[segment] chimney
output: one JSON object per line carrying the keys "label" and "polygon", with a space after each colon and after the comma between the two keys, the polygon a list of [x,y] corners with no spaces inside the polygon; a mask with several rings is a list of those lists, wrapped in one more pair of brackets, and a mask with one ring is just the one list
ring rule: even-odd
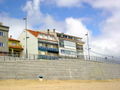
{"label": "chimney", "polygon": [[2,21],[1,23],[0,21],[0,25],[3,25]]}
{"label": "chimney", "polygon": [[47,31],[48,35],[50,31],[48,28]]}
{"label": "chimney", "polygon": [[53,33],[55,33],[56,29],[53,29]]}
{"label": "chimney", "polygon": [[12,38],[12,35],[10,35],[10,38]]}

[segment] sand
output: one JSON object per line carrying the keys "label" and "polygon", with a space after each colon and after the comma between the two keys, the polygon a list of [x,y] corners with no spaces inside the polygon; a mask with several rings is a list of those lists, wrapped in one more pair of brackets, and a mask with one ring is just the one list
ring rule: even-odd
{"label": "sand", "polygon": [[80,80],[45,80],[41,81],[37,80],[0,80],[0,90],[120,90],[120,80],[114,80],[100,81],[90,80],[92,81]]}

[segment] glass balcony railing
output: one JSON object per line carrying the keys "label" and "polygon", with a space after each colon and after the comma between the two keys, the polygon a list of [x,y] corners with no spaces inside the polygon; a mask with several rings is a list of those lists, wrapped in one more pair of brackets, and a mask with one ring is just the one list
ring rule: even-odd
{"label": "glass balcony railing", "polygon": [[43,47],[41,46],[37,48],[42,51],[43,51],[56,52],[56,53],[59,52],[58,48],[53,48]]}
{"label": "glass balcony railing", "polygon": [[52,56],[42,55],[38,55],[38,59],[42,59],[53,60],[59,60],[59,57],[57,56]]}

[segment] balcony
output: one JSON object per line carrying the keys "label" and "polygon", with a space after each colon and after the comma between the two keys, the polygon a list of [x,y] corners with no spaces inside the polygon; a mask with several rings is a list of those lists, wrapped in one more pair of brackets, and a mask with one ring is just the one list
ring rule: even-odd
{"label": "balcony", "polygon": [[38,43],[41,43],[52,44],[58,45],[58,42],[56,41],[48,40],[44,40],[40,39],[39,38]]}
{"label": "balcony", "polygon": [[57,53],[59,52],[59,49],[57,48],[53,48],[43,47],[42,46],[38,47],[39,50],[44,51],[45,51]]}
{"label": "balcony", "polygon": [[57,56],[52,56],[42,55],[38,55],[38,59],[42,59],[53,60],[58,60],[60,58]]}

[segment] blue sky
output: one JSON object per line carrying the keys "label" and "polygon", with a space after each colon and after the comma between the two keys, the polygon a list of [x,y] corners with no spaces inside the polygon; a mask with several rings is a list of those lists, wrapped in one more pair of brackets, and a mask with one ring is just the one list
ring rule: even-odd
{"label": "blue sky", "polygon": [[14,38],[18,38],[21,32],[24,30],[25,26],[23,19],[23,17],[27,16],[28,18],[28,26],[30,29],[45,30],[49,28],[50,29],[56,29],[59,31],[71,34],[85,38],[84,37],[84,36],[88,31],[90,35],[90,47],[91,47],[93,51],[97,51],[99,53],[103,53],[109,55],[115,55],[119,56],[120,50],[120,39],[119,41],[120,35],[119,36],[120,30],[120,24],[119,26],[120,20],[120,0],[71,0],[0,0],[0,22],[10,27],[9,35],[13,35]]}
{"label": "blue sky", "polygon": [[[96,9],[91,7],[89,4],[85,3],[80,7],[68,7],[70,8],[62,7],[57,7],[56,5],[46,4],[43,2],[42,1],[40,8],[42,13],[47,14],[49,14],[53,16],[55,20],[60,21],[66,20],[64,19],[68,17],[79,18],[86,18],[90,20],[88,21],[83,21],[84,24],[86,24],[86,26],[88,29],[93,31],[93,35],[98,35],[100,32],[99,27],[99,23],[103,21],[103,20],[107,17],[100,14],[103,12],[101,9]],[[21,19],[25,16],[26,16],[26,11],[25,13],[22,9],[26,3],[28,1],[26,0],[17,0],[17,3],[16,0],[5,0],[1,3],[0,4],[0,12],[2,12],[3,14],[3,12],[8,14],[10,18],[11,17]]]}
{"label": "blue sky", "polygon": [[[5,0],[1,2],[0,5],[0,12],[4,12],[8,13],[10,17],[20,18],[24,17],[25,14],[22,10],[23,5],[25,4],[26,0]],[[16,1],[17,1],[17,2],[16,3]]]}

